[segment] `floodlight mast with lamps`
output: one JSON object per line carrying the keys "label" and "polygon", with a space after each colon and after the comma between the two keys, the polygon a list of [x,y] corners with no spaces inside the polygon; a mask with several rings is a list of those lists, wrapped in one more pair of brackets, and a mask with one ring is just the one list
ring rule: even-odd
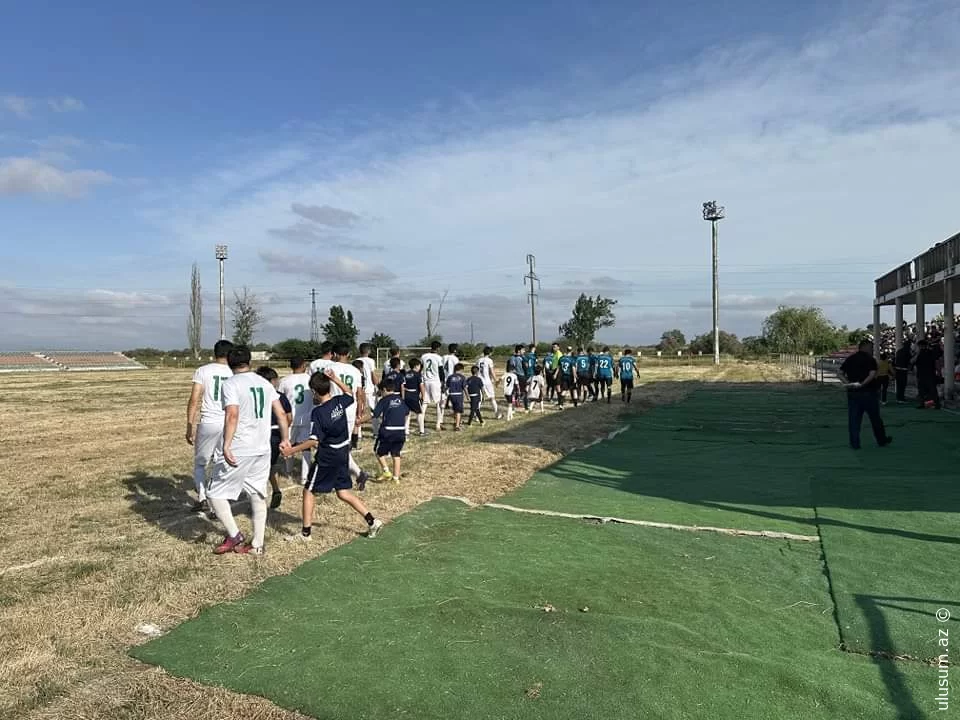
{"label": "floodlight mast with lamps", "polygon": [[703,220],[711,222],[712,236],[712,300],[713,324],[714,365],[720,365],[719,336],[719,305],[718,282],[718,232],[717,223],[725,217],[725,207],[717,205],[716,201],[703,202]]}
{"label": "floodlight mast with lamps", "polygon": [[224,284],[224,262],[228,256],[228,245],[215,245],[215,256],[219,264],[219,300],[220,322],[220,340],[226,339],[225,332],[225,307]]}

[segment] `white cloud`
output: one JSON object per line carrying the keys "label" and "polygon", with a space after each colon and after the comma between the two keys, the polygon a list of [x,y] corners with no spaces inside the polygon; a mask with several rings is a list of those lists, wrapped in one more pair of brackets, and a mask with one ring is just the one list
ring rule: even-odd
{"label": "white cloud", "polygon": [[83,102],[71,96],[62,96],[48,99],[48,104],[51,109],[59,113],[80,111],[86,109]]}
{"label": "white cloud", "polygon": [[383,282],[392,280],[397,276],[384,266],[365,262],[344,256],[325,258],[306,257],[302,254],[295,254],[270,250],[259,252],[260,257],[269,272],[297,275],[304,279],[349,284],[359,284]]}
{"label": "white cloud", "polygon": [[30,112],[30,108],[32,104],[29,98],[15,95],[2,95],[0,98],[0,109],[17,116],[21,118],[25,118],[29,116]]}
{"label": "white cloud", "polygon": [[71,197],[81,196],[94,186],[109,183],[114,179],[105,172],[97,170],[64,170],[42,160],[26,157],[0,158],[0,195],[35,194],[61,195]]}
{"label": "white cloud", "polygon": [[347,210],[326,205],[306,205],[294,202],[291,207],[294,213],[313,222],[333,228],[347,228],[356,224],[360,219],[359,215]]}

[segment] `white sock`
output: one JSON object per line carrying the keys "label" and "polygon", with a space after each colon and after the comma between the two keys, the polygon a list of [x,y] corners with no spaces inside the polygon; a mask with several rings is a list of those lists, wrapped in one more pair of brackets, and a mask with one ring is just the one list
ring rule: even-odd
{"label": "white sock", "polygon": [[438,430],[441,426],[443,421],[443,406],[442,402],[437,404],[437,426]]}
{"label": "white sock", "polygon": [[233,538],[239,533],[239,529],[235,521],[229,501],[225,499],[211,499],[207,501],[214,511],[218,519],[224,527],[229,537]]}
{"label": "white sock", "polygon": [[206,460],[201,465],[200,461],[195,460],[194,469],[194,482],[196,491],[198,494],[200,502],[205,499],[206,469]]}
{"label": "white sock", "polygon": [[254,548],[262,548],[264,544],[265,529],[267,514],[267,504],[264,498],[257,493],[249,494],[252,512],[253,526],[253,538],[251,544]]}
{"label": "white sock", "polygon": [[360,475],[361,469],[354,459],[353,460],[352,452],[349,456],[349,470],[351,478],[355,479]]}
{"label": "white sock", "polygon": [[495,398],[495,397],[490,397],[493,409],[494,416],[499,415],[497,402]]}
{"label": "white sock", "polygon": [[513,413],[514,409],[512,403],[507,403],[507,409],[506,418],[509,422],[513,417]]}
{"label": "white sock", "polygon": [[419,413],[417,417],[419,431],[422,435],[425,431],[425,413]]}
{"label": "white sock", "polygon": [[405,431],[407,436],[409,436],[410,430],[410,415],[408,412],[408,414],[405,421],[406,427]]}
{"label": "white sock", "polygon": [[310,450],[302,452],[301,463],[301,484],[305,483],[309,475],[310,468],[312,464],[312,454]]}

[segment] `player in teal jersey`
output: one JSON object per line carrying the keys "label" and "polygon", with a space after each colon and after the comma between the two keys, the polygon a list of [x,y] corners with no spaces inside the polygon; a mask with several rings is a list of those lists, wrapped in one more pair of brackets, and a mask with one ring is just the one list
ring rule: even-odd
{"label": "player in teal jersey", "polygon": [[576,390],[575,368],[574,359],[571,353],[571,349],[569,347],[567,352],[559,358],[557,371],[558,379],[557,395],[559,408],[563,408],[563,393],[569,390],[575,407],[578,405],[578,394]]}
{"label": "player in teal jersey", "polygon": [[586,403],[588,395],[593,395],[594,399],[597,399],[593,393],[593,379],[591,371],[591,366],[590,357],[585,351],[583,347],[579,347],[577,356],[575,358],[576,382],[580,403]]}
{"label": "player in teal jersey", "polygon": [[612,384],[614,375],[614,362],[610,352],[610,348],[605,346],[600,353],[596,355],[595,359],[596,363],[595,380],[598,390],[598,395],[602,398],[605,390],[608,405],[611,401]]}
{"label": "player in teal jersey", "polygon": [[625,348],[618,364],[618,375],[620,380],[621,392],[621,401],[629,403],[631,400],[636,369],[636,358],[634,357],[630,348]]}

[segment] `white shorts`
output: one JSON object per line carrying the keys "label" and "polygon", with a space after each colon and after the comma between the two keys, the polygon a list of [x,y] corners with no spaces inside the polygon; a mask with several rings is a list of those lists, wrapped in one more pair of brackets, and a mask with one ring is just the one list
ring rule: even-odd
{"label": "white shorts", "polygon": [[424,398],[424,404],[432,404],[442,402],[442,384],[438,381],[424,382],[425,393]]}
{"label": "white shorts", "polygon": [[224,427],[222,423],[200,423],[196,429],[196,435],[194,443],[195,457],[195,462],[205,465],[211,461],[215,452],[221,444]]}
{"label": "white shorts", "polygon": [[212,499],[237,500],[242,491],[250,495],[256,493],[262,497],[266,497],[270,471],[270,462],[271,454],[268,452],[261,455],[240,457],[236,458],[239,464],[235,467],[228,464],[221,453],[217,453],[216,463],[213,475],[206,490],[206,497]]}
{"label": "white shorts", "polygon": [[483,382],[483,392],[486,398],[490,399],[495,398],[495,389],[491,381],[485,380]]}
{"label": "white shorts", "polygon": [[311,426],[309,425],[295,425],[290,428],[290,442],[292,445],[296,445],[308,440],[310,436]]}
{"label": "white shorts", "polygon": [[376,406],[378,401],[377,397],[375,393],[365,393],[366,408],[368,412],[372,412],[372,411]]}

